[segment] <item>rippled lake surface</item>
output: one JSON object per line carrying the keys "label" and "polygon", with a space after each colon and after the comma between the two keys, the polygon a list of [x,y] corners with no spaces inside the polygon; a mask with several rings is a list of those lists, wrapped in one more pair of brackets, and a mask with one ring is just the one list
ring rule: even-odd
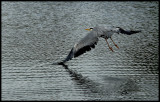
{"label": "rippled lake surface", "polygon": [[[159,79],[158,75],[159,49],[158,51],[159,45],[158,12],[159,6],[158,2],[106,2],[108,1],[100,2],[47,2],[8,2],[2,1],[2,58],[1,56],[2,64],[2,73],[1,77],[2,81],[2,100],[159,100]],[[114,51],[115,52],[110,51],[104,39],[101,38],[94,49],[68,62],[64,66],[58,65],[50,65],[54,62],[62,61],[67,55],[75,43],[86,35],[89,31],[83,30],[87,28],[93,27],[97,24],[105,24],[109,26],[118,26],[125,29],[140,30],[143,32],[133,35],[114,34],[112,37],[115,42],[119,47],[119,50],[115,47],[111,40],[108,40]]]}

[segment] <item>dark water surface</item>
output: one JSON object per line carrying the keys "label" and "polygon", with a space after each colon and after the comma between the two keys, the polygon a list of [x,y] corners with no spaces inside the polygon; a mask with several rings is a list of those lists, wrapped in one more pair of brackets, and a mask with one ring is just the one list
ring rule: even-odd
{"label": "dark water surface", "polygon": [[[158,12],[158,2],[2,2],[2,78],[2,100],[159,100],[158,86],[159,84],[158,73],[159,75],[158,66],[159,54],[158,49],[159,45]],[[66,63],[66,66],[54,65],[50,65],[54,62],[62,61],[67,55],[74,44],[78,40],[84,37],[89,31],[85,31],[86,28],[94,27],[97,24],[103,24],[121,27],[125,29],[142,30],[142,32],[134,35],[122,35],[114,34],[112,38],[119,47],[121,49],[117,49],[109,39],[109,42],[115,52],[110,51],[104,39],[100,39],[95,49],[80,56]]]}

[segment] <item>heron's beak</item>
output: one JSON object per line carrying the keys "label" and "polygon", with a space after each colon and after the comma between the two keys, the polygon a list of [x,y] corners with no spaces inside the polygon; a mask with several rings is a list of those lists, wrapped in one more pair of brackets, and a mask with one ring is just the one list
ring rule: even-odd
{"label": "heron's beak", "polygon": [[92,30],[90,29],[84,29],[90,31]]}

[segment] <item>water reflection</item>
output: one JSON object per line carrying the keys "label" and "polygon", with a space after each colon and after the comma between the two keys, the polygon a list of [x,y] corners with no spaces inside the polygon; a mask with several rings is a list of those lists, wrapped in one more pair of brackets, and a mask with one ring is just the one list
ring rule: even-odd
{"label": "water reflection", "polygon": [[96,87],[98,86],[98,83],[96,83],[87,77],[85,77],[81,74],[76,71],[73,70],[68,67],[69,66],[63,63],[59,64],[62,65],[70,75],[70,76],[74,82],[75,81],[77,84],[78,85],[82,85],[86,87],[88,89],[89,88],[91,92],[96,93],[99,91],[95,89],[97,88]]}
{"label": "water reflection", "polygon": [[[83,76],[81,73],[79,73],[75,70],[70,69],[67,64],[62,63],[59,65],[62,65],[66,70],[69,74],[71,78],[79,88],[80,89],[82,89],[84,93],[84,95],[87,95],[87,97],[92,97],[91,99],[91,101],[93,97],[95,101],[96,100],[113,100],[113,97],[115,97],[114,100],[117,99],[117,100],[122,99],[123,99],[122,96],[135,95],[135,91],[136,92],[139,90],[137,85],[135,81],[127,77],[128,78],[122,77],[113,77],[106,75],[101,77],[103,81],[100,83],[97,81],[95,81],[88,77]],[[96,96],[96,99],[95,98]]]}

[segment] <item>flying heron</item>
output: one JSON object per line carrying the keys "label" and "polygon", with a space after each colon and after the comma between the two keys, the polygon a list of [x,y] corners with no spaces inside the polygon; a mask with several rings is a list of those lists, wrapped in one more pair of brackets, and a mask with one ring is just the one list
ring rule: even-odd
{"label": "flying heron", "polygon": [[61,62],[57,64],[61,64],[61,65],[70,60],[73,58],[77,57],[81,55],[87,51],[89,51],[93,48],[95,48],[96,43],[97,45],[98,39],[99,38],[101,37],[104,38],[107,43],[108,46],[111,51],[113,52],[112,46],[111,48],[107,40],[108,39],[110,38],[115,46],[119,49],[119,48],[112,39],[111,36],[115,33],[120,34],[124,34],[129,35],[141,32],[142,31],[136,30],[138,31],[129,30],[125,30],[119,27],[109,27],[97,25],[97,26],[93,28],[86,29],[84,30],[89,30],[90,32],[83,38],[78,42],[76,43],[75,44],[66,58],[67,59],[65,59]]}

